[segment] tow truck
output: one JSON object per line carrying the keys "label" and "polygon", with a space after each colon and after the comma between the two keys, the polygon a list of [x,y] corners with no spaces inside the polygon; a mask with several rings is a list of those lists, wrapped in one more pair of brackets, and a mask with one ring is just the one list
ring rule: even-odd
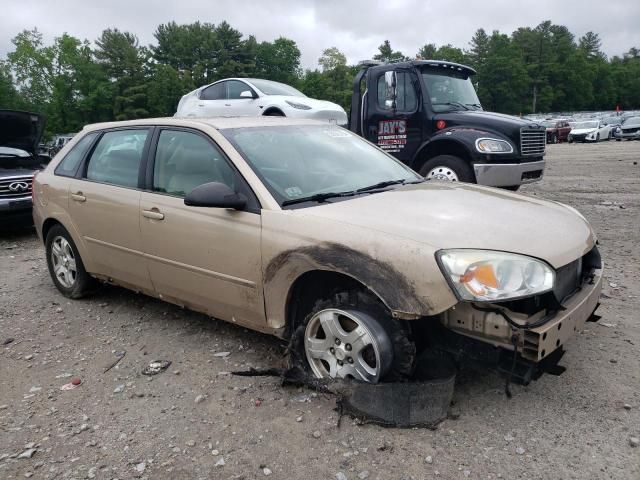
{"label": "tow truck", "polygon": [[349,129],[380,147],[430,180],[459,181],[517,190],[521,185],[542,180],[545,164],[546,129],[544,125],[516,117],[483,110],[471,79],[476,73],[472,67],[445,61],[413,60],[394,63],[370,61],[361,62],[361,68],[354,80]]}

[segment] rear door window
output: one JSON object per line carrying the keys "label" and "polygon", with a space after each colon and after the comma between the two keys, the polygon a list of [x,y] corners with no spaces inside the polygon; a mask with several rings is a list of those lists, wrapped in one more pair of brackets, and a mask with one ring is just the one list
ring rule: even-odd
{"label": "rear door window", "polygon": [[215,84],[208,87],[201,92],[200,98],[203,100],[221,100],[226,98],[226,82],[220,82]]}
{"label": "rear door window", "polygon": [[126,187],[138,187],[139,170],[148,133],[148,129],[131,129],[106,132],[100,139],[89,160],[87,167],[86,179]]}
{"label": "rear door window", "polygon": [[77,168],[98,135],[98,132],[92,132],[85,136],[76,143],[56,168],[54,173],[57,175],[73,177],[76,174]]}

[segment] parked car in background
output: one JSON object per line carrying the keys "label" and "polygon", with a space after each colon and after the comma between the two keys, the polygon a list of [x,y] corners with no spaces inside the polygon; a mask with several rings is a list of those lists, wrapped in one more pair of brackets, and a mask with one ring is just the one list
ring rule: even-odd
{"label": "parked car in background", "polygon": [[241,78],[229,78],[199,88],[181,97],[175,117],[253,116],[282,116],[294,118],[304,118],[322,120],[342,126],[347,126],[347,115],[342,107],[334,103],[310,98],[291,86],[281,83],[263,79]]}
{"label": "parked car in background", "polygon": [[625,119],[620,126],[616,128],[614,132],[614,136],[618,142],[623,139],[632,140],[636,140],[640,139],[640,116],[635,116],[633,117],[629,117]]}
{"label": "parked car in background", "polygon": [[55,135],[50,144],[49,149],[49,153],[52,158],[54,156],[74,137],[75,133],[70,133],[68,134],[61,134]]}
{"label": "parked car in background", "polygon": [[48,155],[39,155],[39,144],[44,128],[45,121],[43,117],[37,114],[28,112],[7,110],[0,110],[0,225],[4,227],[10,226],[18,221],[31,221],[32,203],[32,182],[35,171],[44,167],[50,159]]}
{"label": "parked car in background", "polygon": [[46,259],[53,283],[64,296],[78,298],[91,292],[94,279],[116,284],[246,327],[290,339],[295,362],[320,378],[349,378],[365,382],[407,378],[414,371],[419,350],[439,349],[506,363],[511,374],[525,382],[556,366],[568,341],[581,329],[597,307],[602,283],[602,266],[595,235],[587,220],[572,207],[510,192],[459,182],[430,182],[388,154],[349,130],[311,120],[239,117],[196,119],[147,119],[88,126],[34,181],[34,221],[46,248]]}
{"label": "parked car in background", "polygon": [[572,129],[567,120],[563,119],[552,119],[541,122],[546,128],[546,137],[547,143],[554,144],[559,142],[566,141],[571,130]]}
{"label": "parked car in background", "polygon": [[573,126],[568,136],[568,142],[598,142],[605,139],[609,139],[611,134],[611,127],[600,120],[594,119],[596,120],[582,121],[576,122]]}

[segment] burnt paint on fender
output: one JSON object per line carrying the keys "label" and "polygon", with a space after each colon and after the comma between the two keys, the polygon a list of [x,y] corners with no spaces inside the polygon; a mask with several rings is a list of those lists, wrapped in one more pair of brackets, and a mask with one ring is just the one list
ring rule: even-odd
{"label": "burnt paint on fender", "polygon": [[374,258],[368,255],[336,243],[325,242],[318,245],[306,246],[285,251],[274,257],[269,263],[265,270],[265,283],[271,282],[285,265],[295,257],[302,258],[324,270],[339,272],[350,276],[362,283],[381,297],[382,301],[392,310],[403,312],[420,312],[429,311],[431,307],[427,301],[419,298],[412,283],[391,264]]}

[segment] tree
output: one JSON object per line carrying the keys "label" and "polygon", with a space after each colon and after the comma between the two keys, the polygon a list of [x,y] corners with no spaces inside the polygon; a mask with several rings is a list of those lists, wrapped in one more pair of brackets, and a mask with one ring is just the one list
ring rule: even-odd
{"label": "tree", "polygon": [[486,62],[488,54],[490,39],[484,29],[480,28],[474,34],[470,42],[470,49],[467,53],[467,57],[472,67],[478,67]]}
{"label": "tree", "polygon": [[598,34],[590,31],[583,36],[579,39],[579,47],[582,52],[590,59],[602,59],[607,58],[601,50],[602,43],[600,38]]}
{"label": "tree", "polygon": [[438,50],[436,44],[430,43],[422,46],[417,53],[416,57],[425,60],[436,59],[437,51]]}
{"label": "tree", "polygon": [[347,63],[346,56],[336,47],[331,47],[324,50],[321,57],[319,58],[318,62],[323,72],[331,71],[341,67],[346,67]]}
{"label": "tree", "polygon": [[43,107],[47,102],[51,93],[51,89],[53,50],[49,47],[44,46],[42,34],[36,29],[31,30],[24,30],[12,39],[15,50],[8,54],[9,63],[15,75],[17,88],[24,100],[25,108],[39,112],[43,112]]}
{"label": "tree", "polygon": [[391,46],[389,40],[385,40],[383,44],[378,47],[379,53],[373,56],[373,58],[380,61],[387,62],[401,61],[408,60],[400,51],[394,51]]}
{"label": "tree", "polygon": [[145,106],[145,88],[138,88],[144,85],[149,52],[146,48],[140,46],[137,38],[134,34],[127,32],[122,32],[117,29],[106,29],[96,41],[97,48],[94,53],[96,58],[111,82],[113,87],[113,115],[118,120],[137,118],[148,115]]}
{"label": "tree", "polygon": [[0,108],[19,108],[22,100],[19,96],[17,89],[15,88],[13,78],[11,74],[10,66],[5,61],[0,61]]}
{"label": "tree", "polygon": [[295,84],[299,80],[300,74],[300,52],[295,41],[281,37],[272,42],[262,42],[258,45],[257,50],[255,71],[257,76],[268,79],[285,83]]}

